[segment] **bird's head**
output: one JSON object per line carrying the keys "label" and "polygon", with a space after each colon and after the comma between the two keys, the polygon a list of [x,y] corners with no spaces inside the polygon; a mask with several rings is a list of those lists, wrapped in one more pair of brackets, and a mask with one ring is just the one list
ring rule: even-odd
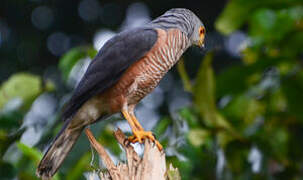
{"label": "bird's head", "polygon": [[165,28],[163,29],[177,28],[181,30],[181,31],[185,33],[190,41],[191,45],[196,45],[203,49],[204,45],[204,42],[206,31],[205,27],[201,20],[191,11],[187,9],[181,8],[173,8],[175,9],[171,9],[166,12],[161,16],[152,21],[151,24],[156,27]]}
{"label": "bird's head", "polygon": [[190,39],[193,45],[196,45],[200,47],[200,48],[204,48],[204,42],[206,31],[206,30],[203,24],[198,17],[194,17],[196,18],[192,21],[196,22],[193,24],[193,29],[194,27],[192,34],[191,33]]}

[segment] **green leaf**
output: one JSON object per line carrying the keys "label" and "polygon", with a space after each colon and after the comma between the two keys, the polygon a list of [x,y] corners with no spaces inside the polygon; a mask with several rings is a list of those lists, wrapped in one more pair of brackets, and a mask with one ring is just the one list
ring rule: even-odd
{"label": "green leaf", "polygon": [[2,157],[10,146],[12,144],[21,137],[23,133],[26,130],[24,129],[20,130],[12,134],[10,134],[7,132],[1,129],[0,130],[0,157]]}
{"label": "green leaf", "polygon": [[67,80],[68,77],[72,69],[80,59],[87,57],[93,58],[97,53],[98,52],[91,47],[77,47],[70,50],[66,53],[63,56],[60,60],[59,63],[59,68],[61,71],[65,80]]}
{"label": "green leaf", "polygon": [[199,112],[195,112],[193,108],[184,108],[180,110],[179,113],[182,118],[186,120],[189,125],[189,127],[196,127],[200,125],[199,122],[197,114]]}
{"label": "green leaf", "polygon": [[231,137],[241,138],[241,136],[236,132],[232,128],[229,123],[223,116],[218,113],[215,102],[215,79],[213,70],[211,65],[212,59],[212,53],[208,53],[210,54],[207,54],[202,63],[199,69],[199,71],[197,76],[196,83],[193,89],[194,95],[194,101],[197,106],[198,111],[199,110],[200,114],[204,121],[207,126],[219,129],[223,129],[228,131],[228,133],[233,136]]}
{"label": "green leaf", "polygon": [[[42,159],[43,155],[38,149],[31,147],[27,146],[27,145],[20,142],[17,142],[17,146],[20,151],[33,162],[35,166],[34,169],[30,169],[31,171],[31,175],[35,174],[35,171],[36,167],[40,161]],[[60,179],[57,173],[53,178],[54,180],[58,180]]]}
{"label": "green leaf", "polygon": [[15,173],[16,175],[16,170],[13,166],[13,165],[2,161],[1,159],[0,161],[0,176],[3,180],[7,180],[14,179]]}
{"label": "green leaf", "polygon": [[189,76],[188,75],[186,71],[184,63],[184,59],[182,58],[181,58],[178,63],[177,66],[178,71],[184,86],[185,91],[190,92],[192,92],[192,87]]}
{"label": "green leaf", "polygon": [[90,157],[91,152],[87,152],[89,153],[85,153],[81,158],[77,160],[76,165],[68,172],[72,172],[73,173],[68,173],[66,177],[67,180],[75,180],[80,179],[80,178],[82,175],[85,169],[86,171],[87,167],[89,167],[88,163],[89,163],[91,156]]}
{"label": "green leaf", "polygon": [[303,13],[303,6],[296,6],[294,7],[286,8],[278,10],[267,8],[263,8],[258,10],[254,12],[250,24],[250,33],[254,39],[258,39],[258,41],[262,41],[273,44],[275,46],[282,45],[284,44],[279,43],[280,41],[285,39],[285,38],[289,39],[288,36],[297,29],[297,24],[302,21]]}
{"label": "green leaf", "polygon": [[168,117],[163,117],[157,124],[157,126],[153,129],[153,133],[157,136],[159,136],[163,134],[171,123],[171,119]]}
{"label": "green leaf", "polygon": [[20,142],[18,142],[17,145],[18,149],[26,156],[30,158],[35,164],[38,164],[42,157],[43,156],[41,152],[38,150],[34,148],[32,148]]}
{"label": "green leaf", "polygon": [[16,110],[14,111],[3,113],[0,114],[0,129],[3,130],[9,131],[10,130],[15,130],[19,128],[21,126],[23,117],[23,113],[20,112]]}
{"label": "green leaf", "polygon": [[178,169],[173,167],[171,163],[169,166],[169,168],[166,173],[167,175],[168,180],[181,180],[181,177]]}
{"label": "green leaf", "polygon": [[210,134],[207,130],[199,129],[191,129],[188,134],[187,137],[190,143],[194,146],[198,147],[204,144],[205,144],[205,142],[208,136],[210,136]]}
{"label": "green leaf", "polygon": [[211,66],[212,58],[212,53],[208,53],[205,57],[199,69],[198,75],[197,76],[196,83],[193,89],[195,103],[205,121],[206,125],[212,126],[217,123],[216,122],[216,116],[217,110],[216,112],[215,97],[215,93],[214,74],[213,70]]}
{"label": "green leaf", "polygon": [[224,114],[225,115],[231,119],[235,120],[234,123],[238,125],[243,124],[243,122],[245,126],[251,125],[250,124],[254,123],[256,117],[260,116],[265,112],[263,104],[252,97],[247,95],[241,95],[234,98],[233,99],[223,110]]}
{"label": "green leaf", "polygon": [[282,87],[281,89],[286,99],[287,107],[287,111],[289,111],[292,115],[297,117],[302,123],[303,121],[303,115],[302,106],[300,102],[303,102],[303,97],[302,93],[303,89],[303,78],[302,73],[303,75],[302,71],[301,73],[287,78],[286,80],[282,81]]}
{"label": "green leaf", "polygon": [[[39,95],[43,92],[44,88],[43,89],[42,79],[38,76],[26,73],[19,73],[12,76],[5,82],[1,85],[0,92],[0,109],[9,101],[15,98],[18,98],[22,100],[23,104],[23,108],[27,109],[38,95]],[[52,90],[54,87],[51,82],[48,82],[46,86],[48,89],[45,90]]]}
{"label": "green leaf", "polygon": [[[224,34],[229,34],[238,29],[245,23],[247,22],[256,9],[261,8],[263,8],[284,7],[298,3],[300,3],[300,0],[250,0],[252,1],[246,0],[233,0],[229,1],[225,8],[216,21],[215,24],[216,29],[220,32]],[[269,22],[269,26],[271,24],[269,21],[265,20],[263,21]],[[301,11],[295,11],[295,13],[293,14],[295,14]]]}
{"label": "green leaf", "polygon": [[256,7],[258,0],[254,1],[240,0],[232,0],[227,4],[224,10],[216,21],[215,24],[216,29],[220,32],[224,34],[229,34],[241,27],[245,22],[248,18],[252,10]]}

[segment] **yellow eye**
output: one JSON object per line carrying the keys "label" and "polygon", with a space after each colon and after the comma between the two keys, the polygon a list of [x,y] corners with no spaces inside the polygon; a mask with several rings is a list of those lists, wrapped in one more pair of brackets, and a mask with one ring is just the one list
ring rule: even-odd
{"label": "yellow eye", "polygon": [[205,28],[201,26],[199,30],[200,37],[201,35],[202,37],[205,33]]}

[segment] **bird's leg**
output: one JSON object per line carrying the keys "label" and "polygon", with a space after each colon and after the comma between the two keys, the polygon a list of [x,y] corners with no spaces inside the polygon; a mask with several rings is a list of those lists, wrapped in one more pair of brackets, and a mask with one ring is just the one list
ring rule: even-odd
{"label": "bird's leg", "polygon": [[135,133],[136,132],[132,132],[134,133],[134,136],[129,137],[129,141],[134,142],[132,143],[137,142],[139,141],[141,144],[140,140],[140,136],[143,138],[141,139],[147,138],[153,141],[157,146],[160,151],[164,148],[162,146],[155,138],[155,137],[151,131],[145,131],[142,127],[139,122],[136,118],[134,114],[131,114],[131,117],[133,121],[136,125],[141,127],[141,129]]}
{"label": "bird's leg", "polygon": [[142,143],[145,138],[149,139],[155,143],[160,151],[163,149],[162,145],[156,140],[152,132],[148,131],[145,131],[140,124],[136,118],[132,109],[131,109],[130,113],[128,110],[122,110],[122,113],[130,125],[132,129],[134,135],[129,137],[128,139],[131,143],[135,143],[137,142]]}

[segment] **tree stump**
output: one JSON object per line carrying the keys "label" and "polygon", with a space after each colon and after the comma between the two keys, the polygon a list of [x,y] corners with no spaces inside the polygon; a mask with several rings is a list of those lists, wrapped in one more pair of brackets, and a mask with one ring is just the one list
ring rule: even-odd
{"label": "tree stump", "polygon": [[114,134],[118,142],[122,146],[126,153],[127,160],[127,164],[119,163],[116,166],[109,156],[102,145],[97,142],[89,128],[85,128],[85,132],[90,142],[101,158],[107,168],[107,172],[101,172],[99,175],[102,180],[167,180],[167,179],[171,180],[172,178],[175,180],[181,179],[178,170],[173,168],[170,164],[169,171],[166,170],[166,166],[165,153],[159,151],[157,147],[150,140],[146,140],[144,144],[144,154],[142,158],[135,152],[134,148],[130,145],[125,145],[126,137],[120,129],[116,130]]}

